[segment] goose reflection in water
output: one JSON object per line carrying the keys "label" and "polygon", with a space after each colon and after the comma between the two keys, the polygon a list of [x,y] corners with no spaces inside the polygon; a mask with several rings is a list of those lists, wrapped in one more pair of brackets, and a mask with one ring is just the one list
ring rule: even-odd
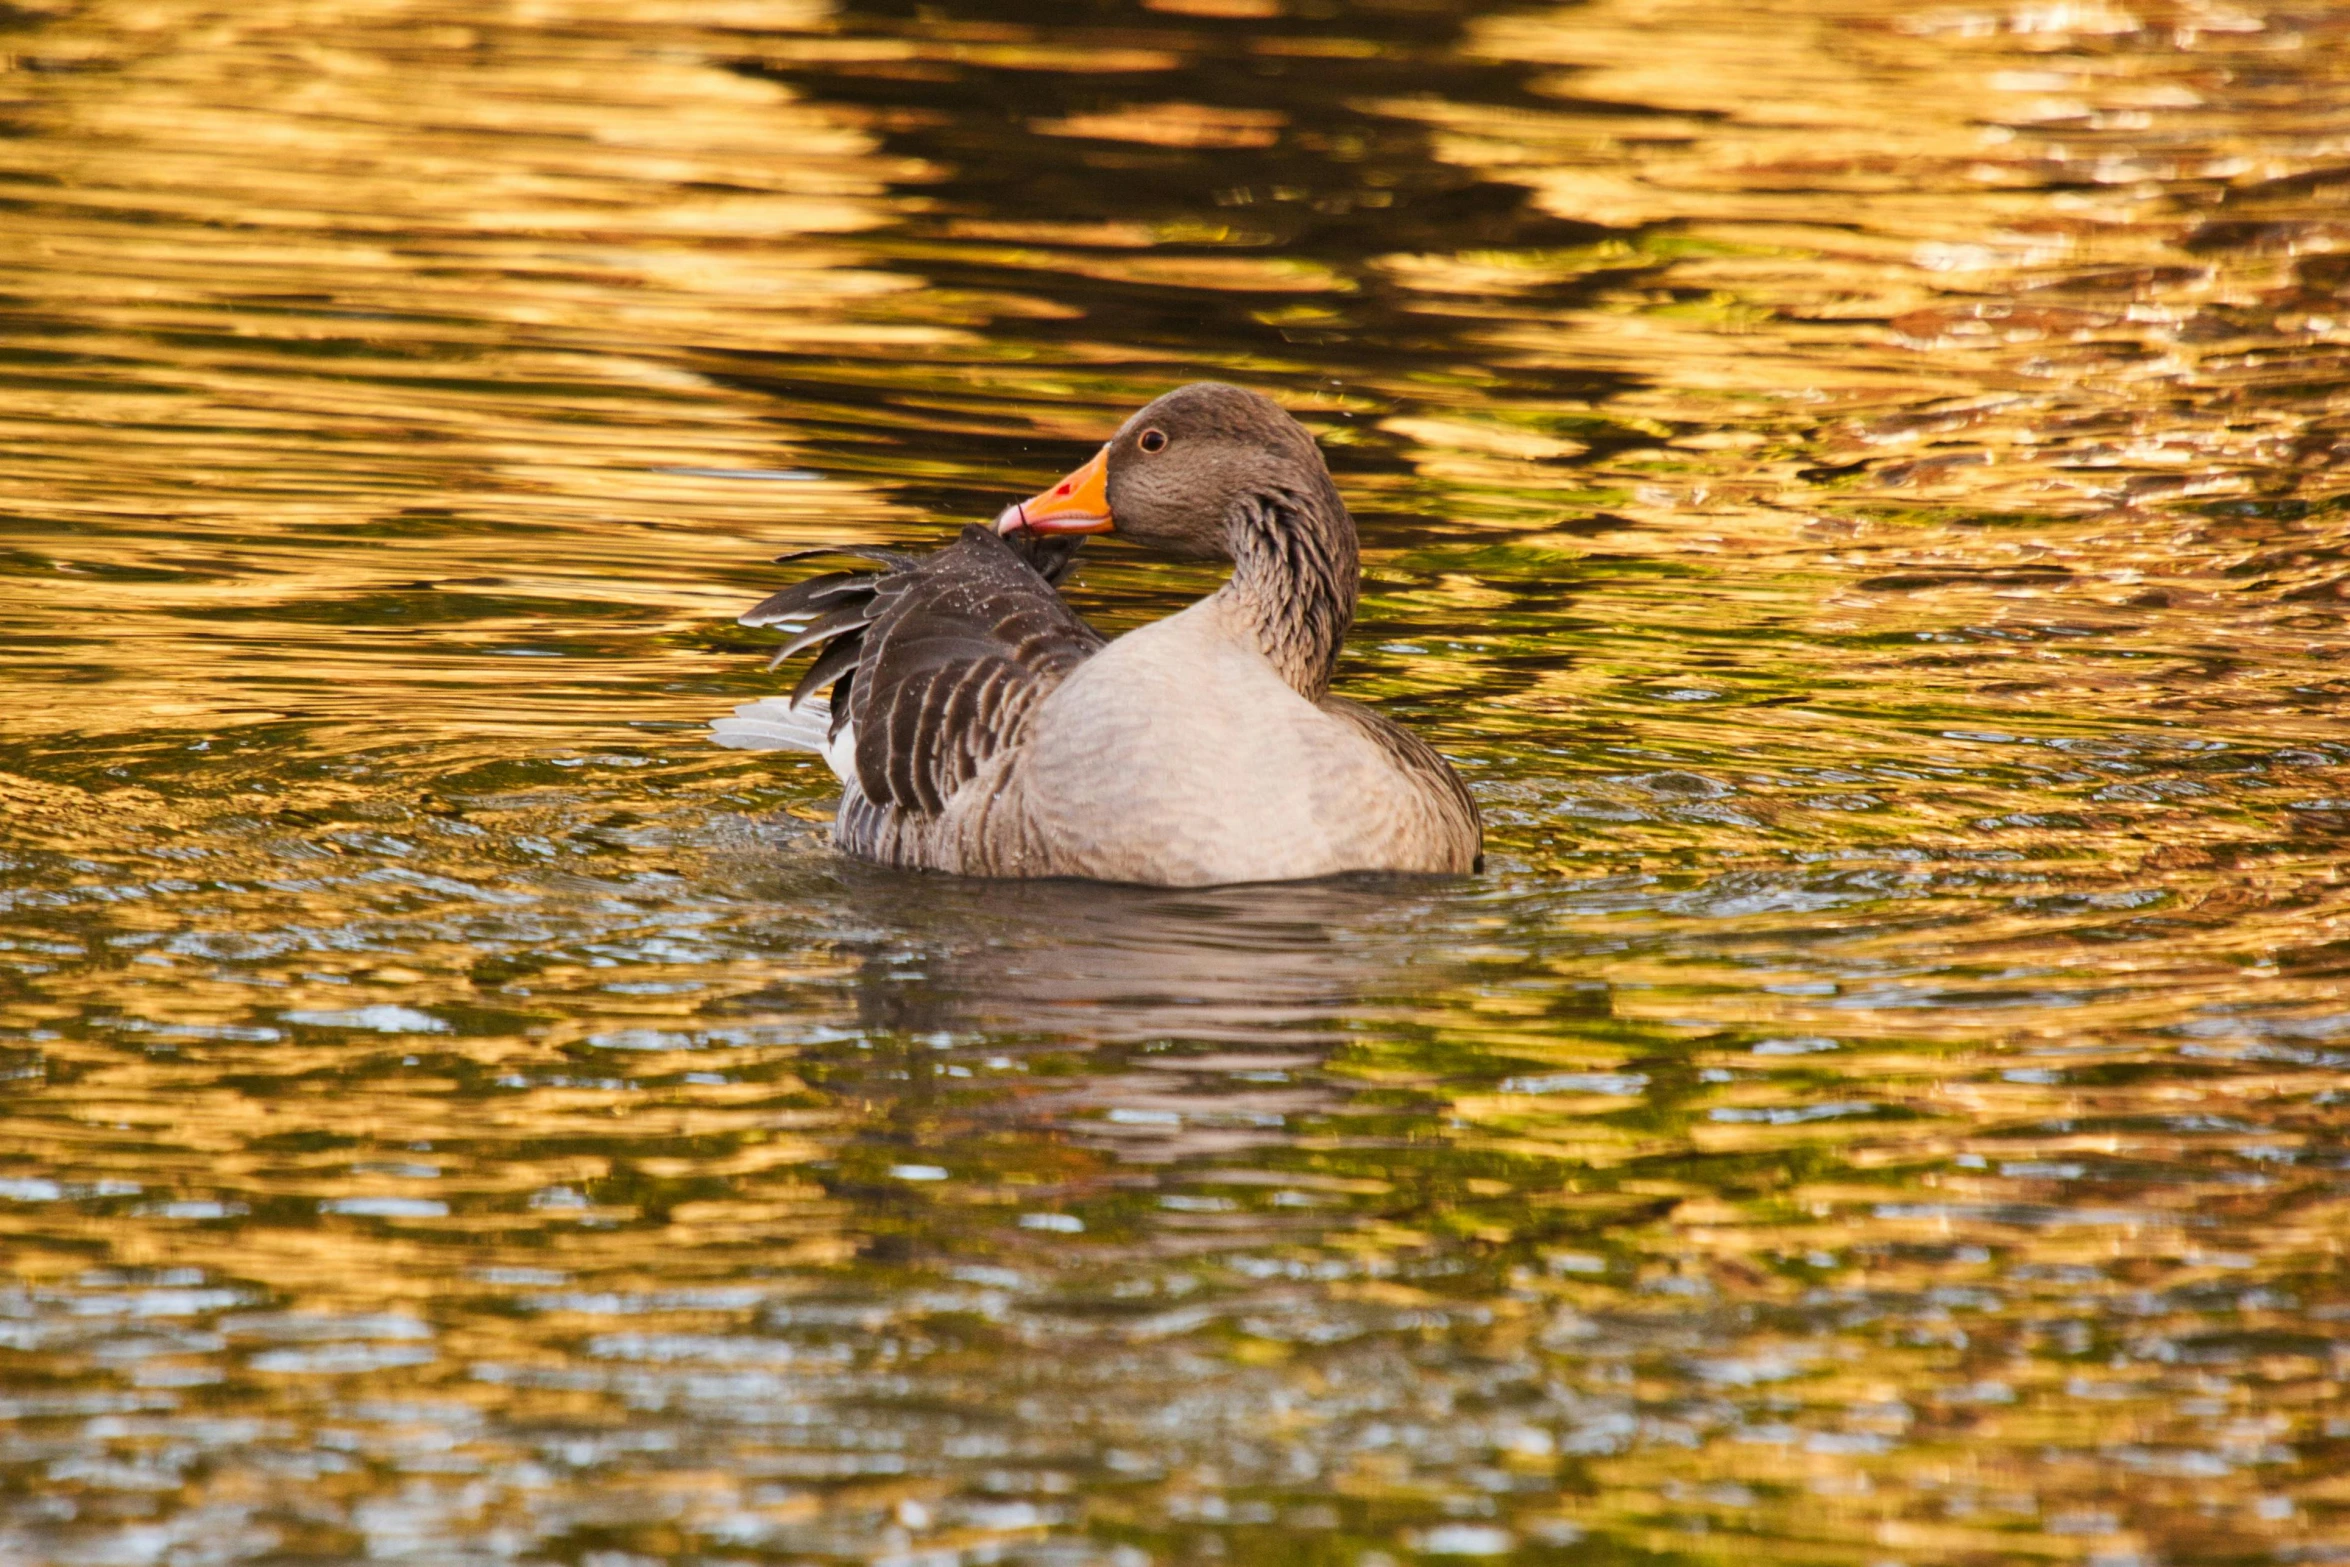
{"label": "goose reflection in water", "polygon": [[[865,930],[841,933],[841,945],[860,954],[853,977],[857,1064],[841,1063],[875,1099],[923,1102],[953,1091],[975,1044],[999,1042],[1023,1061],[1076,1049],[1088,1055],[1082,1075],[1033,1078],[1027,1092],[967,1113],[1007,1124],[1055,1123],[1087,1142],[1113,1144],[1125,1158],[1154,1161],[1295,1139],[1290,1120],[1342,1112],[1352,1087],[1325,1079],[1321,1068],[1350,1041],[1388,1026],[1419,997],[1461,982],[1465,964],[1418,938],[1438,895],[1413,878],[1373,876],[1176,891],[1061,880],[990,883],[891,871],[841,859],[828,862],[838,878],[830,899],[870,916]],[[763,889],[781,905],[799,905],[809,893],[796,881]]]}
{"label": "goose reflection in water", "polygon": [[1183,890],[1124,887],[1074,881],[976,882],[891,871],[838,861],[839,900],[870,917],[873,928],[843,941],[866,952],[857,987],[859,1020],[866,1026],[911,1033],[973,1031],[1037,1033],[1068,1041],[1131,1042],[1165,1039],[1288,1048],[1336,1042],[1346,1023],[1374,1014],[1382,997],[1423,994],[1460,965],[1416,938],[1415,926],[1437,909],[1439,895],[1409,879],[1377,876]]}

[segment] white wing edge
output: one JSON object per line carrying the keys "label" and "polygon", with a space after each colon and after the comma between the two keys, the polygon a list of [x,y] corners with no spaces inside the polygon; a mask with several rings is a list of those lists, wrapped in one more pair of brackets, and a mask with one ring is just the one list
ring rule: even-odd
{"label": "white wing edge", "polygon": [[844,725],[838,737],[828,737],[831,721],[830,703],[820,698],[809,699],[796,709],[781,697],[764,699],[736,706],[732,716],[715,720],[711,726],[711,739],[719,746],[736,749],[798,751],[822,755],[836,776],[846,781],[855,759],[854,725]]}

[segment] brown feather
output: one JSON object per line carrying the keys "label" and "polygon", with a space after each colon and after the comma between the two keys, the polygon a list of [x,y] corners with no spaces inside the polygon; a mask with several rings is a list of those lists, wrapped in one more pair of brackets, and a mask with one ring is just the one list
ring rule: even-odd
{"label": "brown feather", "polygon": [[791,693],[794,706],[828,685],[834,689],[834,733],[846,722],[857,726],[857,785],[874,808],[843,819],[873,820],[872,833],[888,832],[892,813],[932,816],[996,754],[1017,744],[1034,704],[1104,642],[1059,597],[1051,585],[1073,565],[1080,539],[1002,538],[983,528],[966,528],[954,544],[924,556],[859,545],[798,551],[780,559],[795,560],[830,554],[873,561],[880,572],[821,574],[770,596],[743,617],[743,624],[786,624],[825,611],[786,640],[775,662],[820,643],[827,644]]}

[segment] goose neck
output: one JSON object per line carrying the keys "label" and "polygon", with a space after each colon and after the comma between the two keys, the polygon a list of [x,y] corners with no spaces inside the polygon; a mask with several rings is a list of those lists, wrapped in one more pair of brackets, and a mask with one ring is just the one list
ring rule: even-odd
{"label": "goose neck", "polygon": [[1316,490],[1273,490],[1249,494],[1235,506],[1229,530],[1235,573],[1219,594],[1227,599],[1283,679],[1310,700],[1318,700],[1329,688],[1342,641],[1352,619],[1359,583],[1358,543],[1352,519],[1326,479]]}

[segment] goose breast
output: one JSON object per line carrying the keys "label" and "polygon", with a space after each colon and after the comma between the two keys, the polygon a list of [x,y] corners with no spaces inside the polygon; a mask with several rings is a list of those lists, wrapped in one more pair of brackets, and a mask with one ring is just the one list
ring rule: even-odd
{"label": "goose breast", "polygon": [[1178,885],[1304,878],[1366,868],[1466,870],[1423,848],[1414,859],[1409,841],[1428,836],[1428,803],[1413,779],[1361,724],[1319,708],[1290,687],[1261,653],[1241,639],[1223,602],[1211,599],[1116,640],[1071,675],[1039,709],[1018,772],[1023,815],[1057,873]]}

